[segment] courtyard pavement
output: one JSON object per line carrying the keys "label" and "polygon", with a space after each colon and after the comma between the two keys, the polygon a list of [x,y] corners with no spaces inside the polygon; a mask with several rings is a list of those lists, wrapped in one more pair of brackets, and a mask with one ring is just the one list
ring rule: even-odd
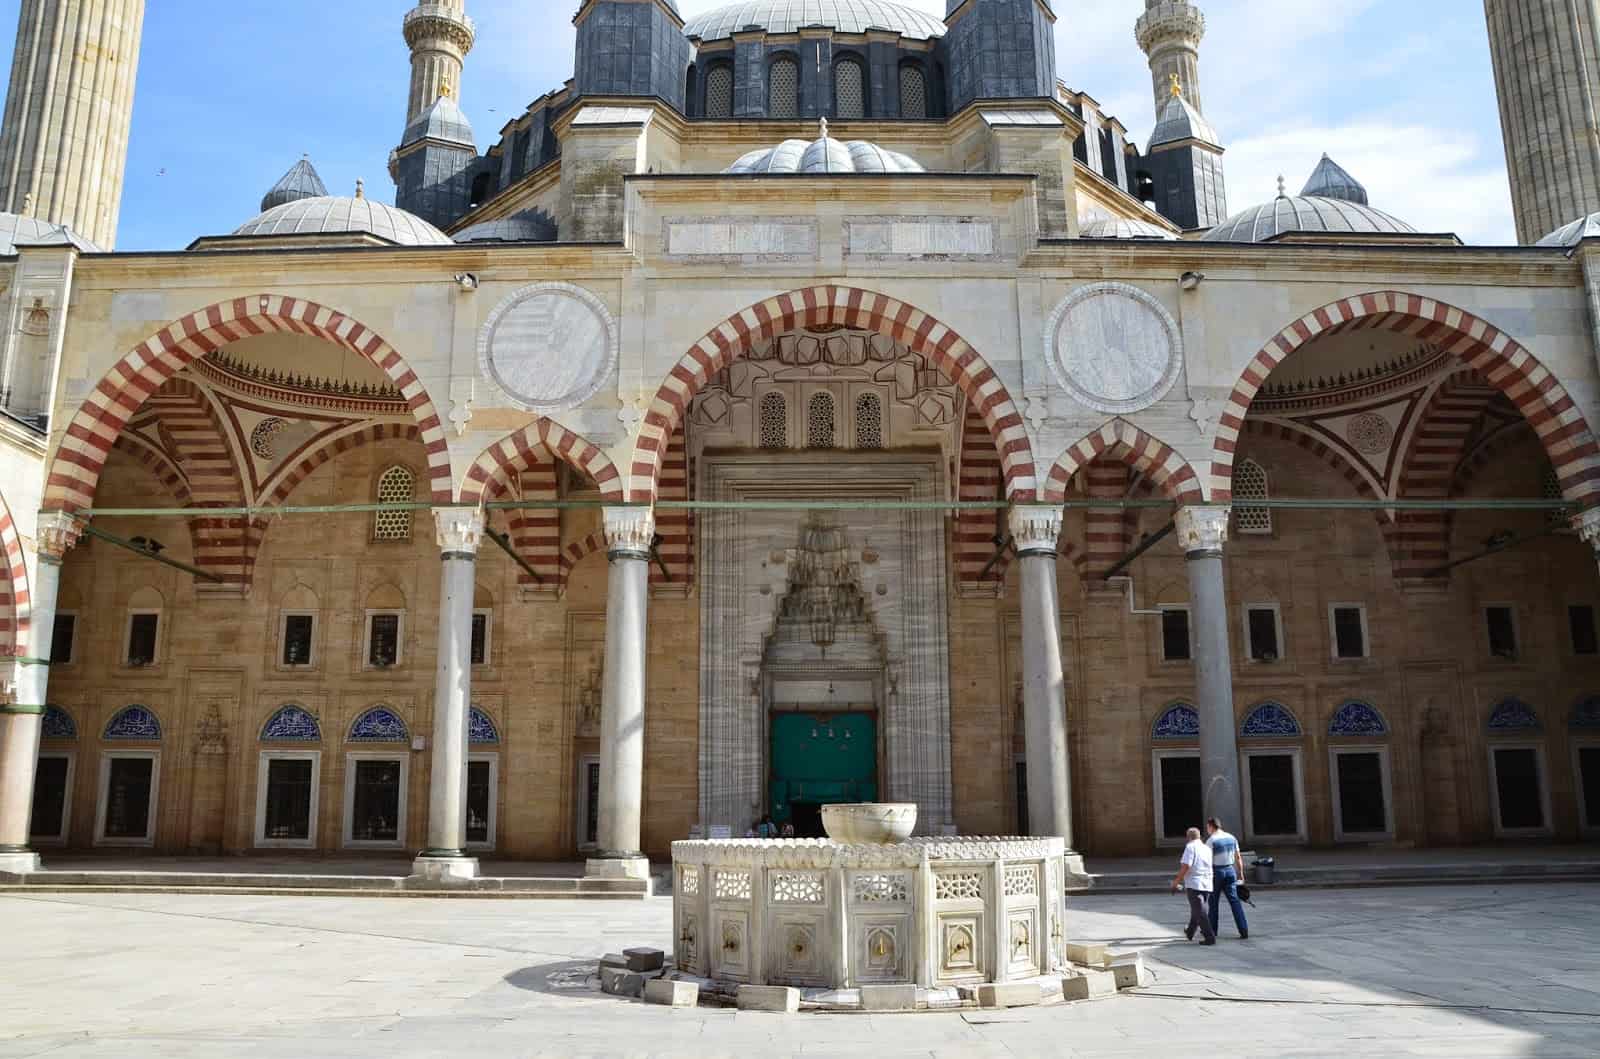
{"label": "courtyard pavement", "polygon": [[0,900],[0,1058],[244,1056],[268,1059],[578,1056],[1017,1056],[1600,1056],[1600,883],[1278,892],[1258,897],[1250,941],[1238,941],[1227,923],[1215,948],[1184,944],[1176,929],[1185,917],[1182,899],[1160,895],[1094,896],[1068,903],[1072,938],[1146,950],[1156,980],[1148,989],[1090,1003],[1044,1008],[901,1015],[775,1015],[705,1007],[677,1011],[609,997],[564,984],[604,953],[640,943],[671,949],[669,900],[617,904],[558,900],[528,902],[174,894],[6,894]]}

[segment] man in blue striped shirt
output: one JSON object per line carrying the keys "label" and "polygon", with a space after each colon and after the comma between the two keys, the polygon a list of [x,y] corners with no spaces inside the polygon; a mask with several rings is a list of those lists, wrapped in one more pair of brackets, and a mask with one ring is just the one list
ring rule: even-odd
{"label": "man in blue striped shirt", "polygon": [[1217,933],[1219,918],[1219,899],[1225,895],[1229,903],[1240,939],[1247,939],[1249,935],[1245,912],[1237,891],[1243,872],[1242,855],[1236,838],[1224,830],[1219,820],[1213,816],[1206,821],[1207,843],[1211,848],[1213,860],[1213,887],[1209,896],[1209,922],[1213,935]]}

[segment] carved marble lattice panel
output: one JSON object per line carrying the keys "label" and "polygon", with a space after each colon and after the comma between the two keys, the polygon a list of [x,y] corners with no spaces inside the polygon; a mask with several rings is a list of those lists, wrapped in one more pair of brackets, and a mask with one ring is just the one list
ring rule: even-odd
{"label": "carved marble lattice panel", "polygon": [[984,872],[980,870],[962,871],[938,871],[935,876],[935,899],[940,901],[953,900],[982,900],[984,896]]}
{"label": "carved marble lattice panel", "polygon": [[680,867],[679,891],[686,896],[697,896],[700,891],[700,870],[698,866],[686,865]]}
{"label": "carved marble lattice panel", "polygon": [[858,903],[903,903],[908,901],[910,878],[907,873],[862,873],[853,875],[851,881],[851,899]]}
{"label": "carved marble lattice panel", "polygon": [[747,871],[718,870],[713,873],[713,897],[718,900],[737,900],[748,901],[751,896],[751,872]]}
{"label": "carved marble lattice panel", "polygon": [[770,874],[771,899],[775,903],[808,904],[821,904],[824,900],[824,881],[821,873],[775,871]]}
{"label": "carved marble lattice panel", "polygon": [[1083,405],[1111,415],[1143,410],[1161,400],[1177,381],[1183,367],[1182,341],[1176,322],[1158,299],[1141,289],[1127,284],[1108,282],[1085,285],[1073,291],[1055,308],[1045,332],[1045,355],[1062,387]]}
{"label": "carved marble lattice panel", "polygon": [[617,328],[607,306],[589,290],[566,283],[543,283],[526,286],[504,299],[490,315],[479,337],[480,368],[498,385],[512,404],[527,411],[546,413],[578,407],[596,394],[614,369],[618,354]]}
{"label": "carved marble lattice panel", "polygon": [[1031,864],[1025,865],[1010,865],[1005,867],[1005,897],[1026,897],[1038,895],[1038,866]]}

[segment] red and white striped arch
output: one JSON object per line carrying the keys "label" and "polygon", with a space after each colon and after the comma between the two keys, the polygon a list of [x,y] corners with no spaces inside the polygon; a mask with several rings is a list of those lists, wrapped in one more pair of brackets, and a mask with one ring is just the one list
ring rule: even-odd
{"label": "red and white striped arch", "polygon": [[506,489],[513,474],[541,463],[545,453],[553,454],[586,475],[599,487],[603,500],[623,500],[623,483],[620,473],[600,449],[583,437],[546,418],[542,418],[488,446],[469,469],[461,493],[461,501],[468,503],[480,503],[490,495]]}
{"label": "red and white striped arch", "polygon": [[406,398],[428,454],[431,498],[446,503],[453,497],[450,457],[440,417],[424,386],[397,351],[379,334],[342,312],[306,300],[263,293],[217,303],[175,321],[128,353],[104,375],[70,422],[50,466],[44,502],[46,509],[82,510],[91,506],[105,461],[123,427],[144,402],[168,380],[197,359],[232,342],[267,333],[296,333],[324,339],[372,362],[385,373]]}
{"label": "red and white striped arch", "polygon": [[1052,467],[1045,484],[1044,500],[1055,503],[1065,502],[1069,483],[1080,470],[1099,459],[1116,460],[1147,476],[1166,498],[1181,506],[1203,502],[1199,478],[1191,466],[1174,449],[1125,420],[1118,418],[1109,421],[1068,448]]}
{"label": "red and white striped arch", "polygon": [[882,333],[923,356],[968,398],[987,424],[1000,456],[1008,495],[1013,500],[1034,500],[1037,488],[1033,456],[1019,409],[992,368],[958,333],[918,308],[878,293],[854,287],[825,285],[779,294],[747,308],[723,321],[693,345],[671,370],[646,411],[630,469],[628,497],[639,502],[656,498],[662,464],[672,437],[693,398],[709,379],[748,351],[753,342],[798,329],[823,326],[839,326]]}
{"label": "red and white striped arch", "polygon": [[1508,397],[1536,431],[1553,464],[1566,497],[1586,509],[1600,502],[1600,447],[1577,405],[1557,380],[1525,347],[1477,316],[1433,299],[1398,291],[1380,291],[1342,299],[1307,314],[1283,329],[1256,354],[1237,382],[1223,412],[1213,448],[1210,495],[1216,501],[1230,501],[1233,461],[1250,404],[1275,368],[1292,353],[1317,338],[1333,333],[1369,329],[1405,334],[1430,343],[1457,357]]}
{"label": "red and white striped arch", "polygon": [[31,598],[22,542],[4,497],[0,495],[0,569],[0,616],[0,656],[21,655],[27,651]]}

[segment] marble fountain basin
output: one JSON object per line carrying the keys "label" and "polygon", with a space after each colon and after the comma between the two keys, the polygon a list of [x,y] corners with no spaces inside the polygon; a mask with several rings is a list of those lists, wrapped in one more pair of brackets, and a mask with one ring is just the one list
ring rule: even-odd
{"label": "marble fountain basin", "polygon": [[918,810],[916,803],[854,803],[850,804],[827,804],[821,807],[821,816],[824,828],[829,838],[839,842],[853,844],[879,844],[904,841],[909,838],[915,828]]}

